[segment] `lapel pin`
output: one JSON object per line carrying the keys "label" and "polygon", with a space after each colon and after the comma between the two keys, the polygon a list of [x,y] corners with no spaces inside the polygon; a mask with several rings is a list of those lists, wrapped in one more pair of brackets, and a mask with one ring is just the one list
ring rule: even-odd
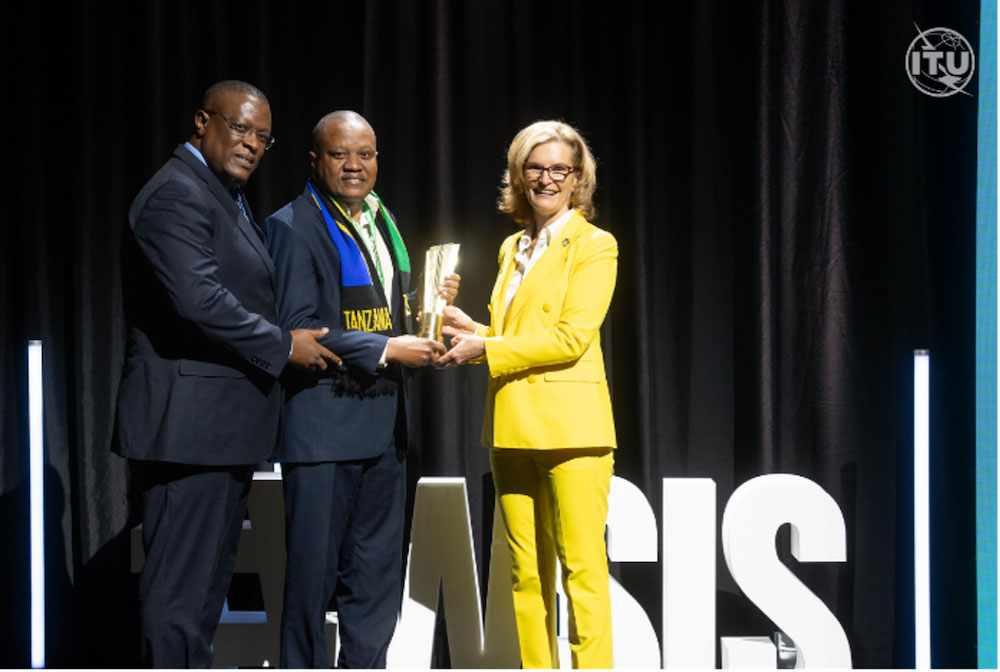
{"label": "lapel pin", "polygon": [[567,247],[568,246],[570,241],[569,240],[568,238],[563,238],[565,239],[562,239],[561,243],[563,247]]}

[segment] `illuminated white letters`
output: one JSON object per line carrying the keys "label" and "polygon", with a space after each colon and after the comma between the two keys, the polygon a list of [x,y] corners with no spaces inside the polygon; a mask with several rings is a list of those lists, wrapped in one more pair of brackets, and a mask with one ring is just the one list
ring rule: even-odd
{"label": "illuminated white letters", "polygon": [[[850,648],[842,627],[830,611],[776,556],[775,535],[781,525],[791,523],[791,553],[799,562],[843,562],[846,558],[846,540],[843,516],[835,501],[814,482],[796,475],[776,474],[757,477],[746,482],[735,491],[728,502],[722,521],[722,537],[724,554],[729,571],[747,597],[793,641],[797,650],[796,667],[850,668],[851,664]],[[728,644],[728,664],[733,667],[760,667],[760,641],[751,637],[751,642],[740,644],[734,641]]]}
{"label": "illuminated white letters", "polygon": [[692,668],[711,669],[715,667],[716,515],[716,485],[712,479],[666,479],[662,480],[663,526],[662,602],[663,606],[663,664],[665,668]]}
{"label": "illuminated white letters", "polygon": [[436,610],[440,588],[446,614],[451,665],[456,668],[519,668],[520,659],[513,608],[510,561],[499,511],[495,515],[485,622],[483,626],[477,568],[464,478],[423,478],[417,484],[401,616],[388,652],[387,668],[430,668]]}
{"label": "illuminated white letters", "polygon": [[[494,517],[486,609],[483,617],[465,478],[422,478],[417,486],[401,615],[388,655],[388,668],[430,668],[439,595],[444,598],[451,666],[458,668],[519,668],[520,661],[512,597],[510,560],[506,545],[506,533],[498,510]],[[847,668],[851,666],[851,653],[844,630],[829,609],[779,560],[775,548],[775,532],[786,523],[791,525],[790,553],[800,562],[843,562],[846,556],[845,521],[835,501],[815,483],[799,476],[775,474],[752,479],[734,491],[722,516],[722,549],[728,569],[743,592],[795,645],[782,644],[782,658],[795,657],[797,667]],[[716,485],[711,479],[663,479],[662,522],[663,631],[662,666],[711,669],[715,664]],[[249,499],[251,527],[245,528],[235,571],[259,576],[265,612],[230,612],[215,636],[215,662],[221,665],[269,666],[276,658],[284,560],[281,497],[278,481],[255,481]],[[611,562],[652,562],[657,560],[656,518],[644,495],[630,482],[614,476],[609,494],[608,553]],[[661,647],[643,606],[612,577],[610,581],[615,668],[660,667]],[[779,652],[766,636],[722,637],[720,653],[723,667],[776,667]],[[140,530],[133,529],[132,571],[140,571],[143,559]],[[564,618],[560,626],[561,664],[570,665]],[[327,630],[332,657],[336,653],[335,625]]]}

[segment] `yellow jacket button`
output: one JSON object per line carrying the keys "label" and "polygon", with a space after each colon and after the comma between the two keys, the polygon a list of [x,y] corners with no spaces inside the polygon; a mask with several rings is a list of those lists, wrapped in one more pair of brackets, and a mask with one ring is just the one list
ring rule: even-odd
{"label": "yellow jacket button", "polygon": [[543,304],[542,309],[543,311],[547,313],[551,311],[550,305],[546,303],[547,304]]}
{"label": "yellow jacket button", "polygon": [[536,377],[534,374],[530,374],[527,379],[528,383],[532,383],[532,384],[536,382]]}

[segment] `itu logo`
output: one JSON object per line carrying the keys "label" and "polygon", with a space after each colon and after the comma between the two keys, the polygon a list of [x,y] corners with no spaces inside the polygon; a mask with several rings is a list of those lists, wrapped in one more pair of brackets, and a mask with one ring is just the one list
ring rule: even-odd
{"label": "itu logo", "polygon": [[935,97],[946,97],[961,93],[965,95],[972,95],[964,90],[974,74],[975,68],[975,55],[969,42],[959,33],[951,29],[939,27],[921,31],[917,25],[918,36],[910,43],[906,56],[906,72],[914,86],[925,94]]}

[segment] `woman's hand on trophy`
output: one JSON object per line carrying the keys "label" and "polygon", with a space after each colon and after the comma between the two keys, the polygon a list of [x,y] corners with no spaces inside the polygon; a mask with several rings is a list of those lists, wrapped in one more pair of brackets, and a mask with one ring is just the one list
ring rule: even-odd
{"label": "woman's hand on trophy", "polygon": [[442,321],[442,333],[446,335],[453,336],[474,335],[476,332],[476,322],[457,306],[449,305],[443,308]]}
{"label": "woman's hand on trophy", "polygon": [[437,368],[443,368],[460,365],[481,357],[485,354],[485,338],[473,335],[460,335],[452,336],[451,343],[451,349],[439,357],[436,364]]}

